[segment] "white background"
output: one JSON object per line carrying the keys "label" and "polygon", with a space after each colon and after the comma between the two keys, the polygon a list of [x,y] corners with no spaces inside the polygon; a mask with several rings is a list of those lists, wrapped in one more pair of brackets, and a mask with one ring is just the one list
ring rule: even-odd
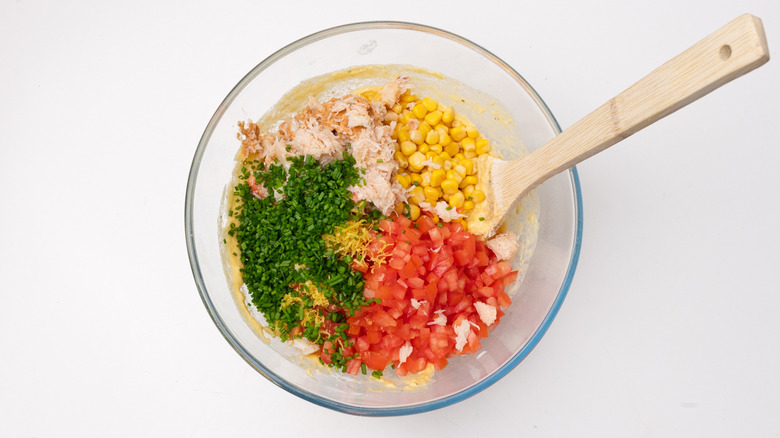
{"label": "white background", "polygon": [[195,287],[188,262],[183,227],[185,184],[194,150],[209,119],[229,90],[254,66],[282,46],[323,28],[357,21],[387,19],[418,22],[450,30],[484,46],[509,63],[534,86],[565,128],[672,56],[746,11],[762,17],[771,50],[780,50],[780,4],[775,0],[715,1],[553,1],[519,2],[394,1],[383,8],[365,1],[265,2],[49,2],[2,0],[0,8],[0,437],[110,436],[269,436],[366,434],[373,437],[423,436],[780,437],[780,288],[777,281],[780,258],[780,140],[780,63],[773,61],[578,166],[583,190],[585,227],[580,262],[570,293],[551,329],[530,356],[500,382],[466,401],[434,412],[398,418],[358,418],[303,402],[262,378],[229,347],[208,316]]}

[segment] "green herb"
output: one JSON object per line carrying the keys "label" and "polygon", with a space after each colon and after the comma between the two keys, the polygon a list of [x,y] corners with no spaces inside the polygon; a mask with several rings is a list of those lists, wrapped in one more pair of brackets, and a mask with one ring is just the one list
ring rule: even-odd
{"label": "green herb", "polygon": [[376,370],[371,373],[371,375],[376,378],[378,378],[377,379],[382,377],[383,374],[382,371],[378,370]]}
{"label": "green herb", "polygon": [[483,217],[479,217],[479,221],[483,221],[486,219]]}
{"label": "green herb", "polygon": [[[332,233],[335,227],[344,223],[354,214],[356,206],[347,187],[358,184],[360,177],[353,158],[346,152],[342,159],[323,166],[311,156],[290,158],[289,172],[281,165],[270,165],[267,170],[262,163],[246,163],[242,168],[243,181],[235,187],[234,193],[239,199],[235,214],[237,221],[231,224],[228,233],[236,237],[243,267],[241,271],[254,306],[265,315],[271,329],[276,330],[283,341],[296,337],[304,337],[320,345],[329,339],[333,344],[332,367],[343,368],[349,359],[342,354],[346,343],[347,315],[369,303],[363,296],[364,281],[361,273],[350,268],[351,258],[346,257],[342,260],[326,248],[321,236]],[[269,191],[269,195],[260,200],[254,197],[246,180],[250,174]],[[323,336],[321,325],[325,318],[338,323],[334,335]],[[329,312],[330,306],[315,306],[312,294],[322,297],[342,310],[335,312]],[[310,290],[299,285],[310,285]]]}

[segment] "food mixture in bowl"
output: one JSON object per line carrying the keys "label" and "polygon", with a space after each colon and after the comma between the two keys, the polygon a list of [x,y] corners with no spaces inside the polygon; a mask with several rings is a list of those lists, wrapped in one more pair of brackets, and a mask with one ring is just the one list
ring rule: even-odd
{"label": "food mixture in bowl", "polygon": [[228,196],[228,219],[224,241],[238,297],[262,332],[279,338],[335,370],[351,374],[370,374],[377,378],[390,371],[401,377],[444,368],[453,356],[477,353],[511,303],[508,289],[519,276],[509,261],[517,260],[519,237],[510,231],[487,238],[484,223],[492,142],[451,106],[414,92],[415,82],[407,76],[399,76],[381,85],[361,86],[322,101],[310,96],[304,108],[285,113],[284,105],[276,110],[273,123],[238,122],[241,145],[232,191]]}

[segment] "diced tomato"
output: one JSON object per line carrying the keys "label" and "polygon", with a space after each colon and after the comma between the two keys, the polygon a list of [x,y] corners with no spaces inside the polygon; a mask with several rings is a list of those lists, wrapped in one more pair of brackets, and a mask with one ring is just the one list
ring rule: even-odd
{"label": "diced tomato", "polygon": [[[342,353],[357,353],[360,358],[347,361],[347,371],[354,374],[364,364],[373,370],[381,370],[392,363],[398,375],[421,372],[431,363],[436,369],[445,368],[449,357],[478,351],[481,347],[481,338],[487,337],[495,324],[489,328],[480,320],[473,305],[478,300],[497,307],[497,320],[512,301],[503,289],[517,279],[517,274],[508,263],[496,261],[494,254],[475,236],[465,231],[459,223],[436,224],[428,214],[423,214],[414,222],[404,217],[396,217],[392,220],[381,220],[378,225],[383,234],[369,244],[365,269],[354,268],[362,272],[365,282],[364,297],[377,299],[381,302],[363,307],[346,320],[349,326],[345,333],[352,339],[352,347],[342,348]],[[457,351],[453,324],[466,319],[473,325],[466,344],[461,351]],[[400,349],[406,343],[412,346],[411,354],[400,364]],[[331,345],[323,346],[321,357],[328,364],[331,359]],[[432,321],[444,315],[448,323],[442,326]],[[386,263],[375,263],[382,256]],[[332,323],[328,330],[335,330],[336,323]]]}
{"label": "diced tomato", "polygon": [[356,338],[354,342],[355,342],[355,348],[361,353],[368,350],[370,346],[367,336],[361,336],[357,338]]}
{"label": "diced tomato", "polygon": [[472,262],[474,258],[473,259],[473,254],[469,254],[467,250],[461,249],[454,251],[454,258],[456,266],[464,266]]}
{"label": "diced tomato", "polygon": [[373,370],[382,370],[389,364],[389,359],[384,355],[378,352],[372,351],[368,351],[361,354],[361,358],[363,363],[365,363],[367,367]]}
{"label": "diced tomato", "polygon": [[420,278],[415,276],[416,277],[411,277],[406,280],[408,287],[415,289],[420,289],[424,288],[425,284],[424,280]]}
{"label": "diced tomato", "polygon": [[350,374],[357,375],[359,371],[360,373],[362,363],[361,359],[352,359],[347,362],[347,367],[346,372]]}

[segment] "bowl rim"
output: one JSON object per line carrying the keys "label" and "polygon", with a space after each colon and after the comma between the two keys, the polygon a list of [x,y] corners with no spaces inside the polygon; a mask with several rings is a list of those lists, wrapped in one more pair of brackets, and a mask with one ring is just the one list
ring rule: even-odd
{"label": "bowl rim", "polygon": [[361,407],[339,402],[310,393],[280,377],[257,360],[238,342],[220,316],[211,300],[200,270],[193,230],[193,209],[194,191],[202,158],[212,134],[224,111],[247,85],[263,71],[278,60],[302,47],[326,38],[351,32],[378,29],[398,29],[422,32],[436,35],[463,45],[490,60],[524,86],[532,99],[547,118],[556,135],[561,132],[560,126],[547,105],[532,86],[517,72],[500,58],[478,44],[451,32],[427,25],[402,21],[364,21],[341,25],[318,31],[288,44],[267,57],[248,72],[231,90],[211,117],[198,143],[188,175],[185,198],[184,218],[186,247],[192,272],[200,297],[212,320],[231,347],[253,368],[268,380],[292,394],[317,405],[348,414],[366,416],[394,416],[421,413],[438,409],[460,402],[488,388],[506,375],[528,356],[547,331],[558,313],[572,283],[578,262],[582,241],[583,215],[581,186],[576,166],[567,171],[573,189],[575,217],[572,251],[564,280],[550,309],[540,325],[518,353],[482,381],[458,392],[435,400],[402,407]]}

